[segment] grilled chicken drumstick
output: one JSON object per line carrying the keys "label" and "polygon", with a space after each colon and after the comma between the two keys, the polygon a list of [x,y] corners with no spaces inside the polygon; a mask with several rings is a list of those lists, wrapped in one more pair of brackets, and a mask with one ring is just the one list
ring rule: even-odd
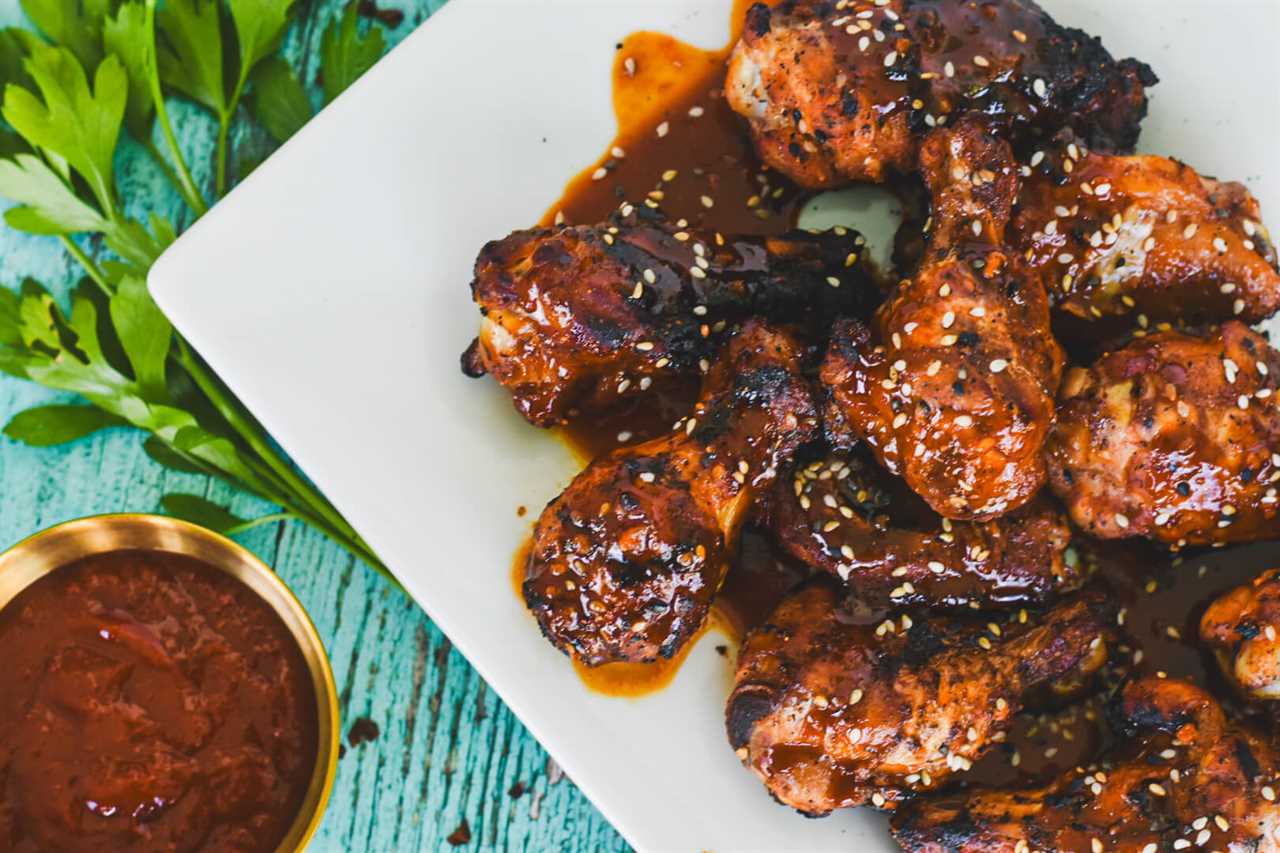
{"label": "grilled chicken drumstick", "polygon": [[1264,700],[1280,700],[1280,569],[1272,569],[1261,574],[1251,582],[1227,592],[1211,603],[1203,615],[1200,624],[1200,640],[1215,652],[1226,676],[1248,697]]}
{"label": "grilled chicken drumstick", "polygon": [[1074,522],[1091,536],[1108,539],[1142,535],[1175,547],[1250,541],[1280,537],[1280,394],[1280,356],[1261,335],[1232,320],[1219,329],[1197,333],[1177,331],[1158,332],[1102,357],[1091,368],[1074,368],[1064,380],[1056,422],[1047,447],[1053,491],[1063,500]]}
{"label": "grilled chicken drumstick", "polygon": [[771,484],[780,466],[817,433],[817,411],[806,382],[799,374],[800,350],[791,338],[751,320],[733,338],[707,375],[700,399],[692,414],[667,436],[617,450],[592,462],[543,512],[536,527],[523,588],[525,599],[548,639],[589,666],[621,661],[642,662],[673,655],[702,625],[734,555],[737,536],[754,498]]}
{"label": "grilled chicken drumstick", "polygon": [[1030,692],[1098,669],[1106,659],[1107,606],[1092,594],[1062,603],[1026,625],[937,616],[869,622],[850,609],[838,584],[822,577],[788,596],[763,625],[753,630],[745,640],[726,713],[729,739],[738,756],[764,783],[776,800],[811,816],[867,803],[886,809],[909,797],[935,788],[973,763],[1001,738]]}
{"label": "grilled chicken drumstick", "polygon": [[967,113],[996,118],[1000,131],[1018,142],[1051,136],[1064,127],[1074,127],[1091,144],[1125,151],[1134,145],[1147,107],[1145,88],[1158,82],[1148,66],[1133,59],[1116,62],[1097,40],[1078,30],[1061,27],[1031,0],[855,0],[841,4],[827,0],[790,0],[771,9],[760,2],[748,10],[743,33],[729,61],[724,95],[732,108],[746,118],[762,160],[807,188],[828,188],[852,181],[877,181],[915,169],[920,137],[932,127],[954,122]]}
{"label": "grilled chicken drumstick", "polygon": [[1274,745],[1251,730],[1228,721],[1219,703],[1202,689],[1184,681],[1152,677],[1130,683],[1123,692],[1118,715],[1128,741],[1097,766],[1074,769],[1046,787],[1024,790],[974,790],[911,803],[893,817],[893,833],[903,849],[912,853],[1029,853],[1033,851],[1121,851],[1127,853],[1186,850],[1227,851],[1280,851],[1280,804],[1276,800],[1280,764]]}
{"label": "grilled chicken drumstick", "polygon": [[1004,244],[1004,231],[1019,184],[1009,145],[990,134],[981,122],[967,120],[929,135],[921,148],[921,167],[933,197],[933,218],[927,255],[916,276],[901,283],[875,315],[872,330],[851,319],[837,322],[820,377],[830,396],[824,418],[829,440],[839,448],[864,440],[889,471],[899,475],[943,517],[987,521],[1026,504],[1046,480],[1042,446],[1051,423],[1063,356],[1049,329],[1049,310],[1044,289]]}
{"label": "grilled chicken drumstick", "polygon": [[1275,247],[1261,221],[1259,205],[1242,184],[1204,178],[1184,163],[1160,156],[1116,156],[1089,152],[1082,142],[1069,139],[1032,155],[1030,174],[1023,182],[1009,241],[1027,254],[1028,264],[1042,275],[1056,309],[1088,322],[1125,317],[1130,326],[1174,321],[1189,325],[1237,319],[1256,324],[1280,309],[1280,278]]}
{"label": "grilled chicken drumstick", "polygon": [[484,246],[477,261],[471,292],[483,315],[479,337],[463,357],[464,370],[473,376],[488,372],[510,392],[517,410],[534,425],[551,426],[604,410],[621,400],[701,375],[724,341],[730,324],[755,314],[782,321],[812,319],[811,326],[829,323],[832,314],[864,312],[879,296],[860,261],[865,243],[859,234],[842,228],[820,233],[798,232],[780,237],[732,237],[686,229],[642,208],[626,205],[611,222],[597,226],[560,226],[519,231]]}
{"label": "grilled chicken drumstick", "polygon": [[1048,499],[1038,498],[1016,511],[987,523],[955,522],[940,518],[901,482],[858,454],[836,454],[797,468],[791,478],[779,478],[772,501],[773,530],[779,543],[797,559],[846,580],[857,600],[869,606],[907,605],[941,607],[1005,606],[1043,602],[1053,594],[1078,587],[1084,578],[1080,563],[1063,558],[1071,535],[1064,516]]}

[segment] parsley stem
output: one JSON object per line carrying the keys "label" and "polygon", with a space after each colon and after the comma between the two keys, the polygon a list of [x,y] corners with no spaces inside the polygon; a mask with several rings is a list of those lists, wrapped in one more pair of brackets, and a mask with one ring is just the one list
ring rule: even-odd
{"label": "parsley stem", "polygon": [[217,198],[221,198],[226,192],[226,172],[228,152],[227,147],[231,118],[234,112],[234,107],[230,112],[219,116],[219,127],[217,137],[215,155],[215,170],[216,174],[215,191]]}
{"label": "parsley stem", "polygon": [[232,535],[239,534],[263,525],[279,521],[297,520],[297,516],[290,512],[279,512],[265,515],[252,519],[231,527],[223,531],[224,535]]}
{"label": "parsley stem", "polygon": [[81,265],[87,274],[107,297],[111,297],[114,293],[107,280],[105,275],[92,259],[78,246],[70,236],[64,234],[59,237],[65,248]]}
{"label": "parsley stem", "polygon": [[208,208],[201,193],[193,180],[175,136],[169,118],[160,82],[158,69],[155,28],[155,19],[157,0],[146,0],[146,29],[150,39],[149,52],[146,63],[149,88],[163,134],[173,159],[179,179],[179,188],[186,202],[198,218],[206,213]]}
{"label": "parsley stem", "polygon": [[189,187],[175,171],[163,154],[151,139],[141,140],[142,146],[150,155],[170,183],[174,187],[194,214],[200,215],[200,207],[203,203],[198,194],[192,195],[193,187]]}

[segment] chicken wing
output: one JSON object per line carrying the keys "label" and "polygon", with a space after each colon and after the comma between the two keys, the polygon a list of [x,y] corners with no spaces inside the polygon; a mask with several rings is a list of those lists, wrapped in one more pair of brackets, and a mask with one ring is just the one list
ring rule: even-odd
{"label": "chicken wing", "polygon": [[535,530],[523,588],[525,600],[550,642],[590,666],[616,661],[643,662],[671,656],[701,627],[733,556],[738,533],[755,496],[770,486],[778,469],[818,431],[816,406],[799,369],[800,352],[793,339],[751,320],[735,336],[707,374],[699,403],[671,434],[616,451],[591,463],[542,513]]}
{"label": "chicken wing", "polygon": [[893,833],[903,849],[915,853],[1028,853],[1032,851],[1122,851],[1126,853],[1202,849],[1238,853],[1280,850],[1280,804],[1275,803],[1279,764],[1274,746],[1251,730],[1228,721],[1214,697],[1188,682],[1150,677],[1127,685],[1117,710],[1128,742],[1098,766],[1074,769],[1046,787],[1028,790],[976,790],[912,803],[893,816]]}
{"label": "chicken wing", "polygon": [[1108,539],[1143,535],[1175,547],[1249,541],[1280,536],[1277,490],[1280,477],[1280,397],[1275,393],[1280,377],[1280,356],[1259,333],[1231,320],[1219,329],[1200,333],[1166,331],[1150,335],[1099,359],[1091,368],[1074,368],[1063,383],[1057,420],[1047,446],[1052,488],[1066,505],[1074,522],[1092,536]]}
{"label": "chicken wing", "polygon": [[1249,323],[1259,322],[1280,309],[1280,281],[1275,247],[1261,221],[1258,203],[1242,184],[1206,179],[1182,162],[1158,156],[1117,156],[1095,153],[1070,138],[1033,155],[1031,173],[1023,182],[1009,241],[1025,252],[1030,266],[1041,273],[1058,310],[1089,322],[1124,317],[1128,326],[1175,321],[1189,325],[1223,321],[1235,317]]}
{"label": "chicken wing", "polygon": [[746,637],[726,713],[729,741],[739,757],[764,783],[775,799],[811,816],[866,803],[888,809],[912,795],[931,790],[970,765],[1002,737],[1029,694],[1064,678],[1075,678],[1101,667],[1106,657],[1107,607],[1100,598],[1084,597],[1058,605],[1037,621],[1000,623],[935,616],[914,620],[906,614],[874,624],[851,608],[838,585],[823,577],[787,597],[768,620]]}
{"label": "chicken wing", "polygon": [[463,357],[464,371],[474,376],[489,373],[510,392],[518,412],[535,425],[550,426],[605,409],[626,398],[681,381],[696,380],[723,343],[732,323],[755,313],[782,321],[864,311],[880,297],[860,261],[865,241],[858,233],[842,228],[820,233],[799,232],[777,238],[733,237],[688,230],[645,209],[625,205],[618,216],[602,226],[561,226],[518,231],[481,249],[471,292],[483,315],[480,335]]}
{"label": "chicken wing", "polygon": [[981,123],[967,119],[930,135],[921,147],[921,166],[933,197],[933,218],[927,254],[916,276],[904,281],[874,316],[874,331],[856,321],[838,321],[820,375],[829,396],[824,421],[831,444],[842,448],[864,439],[888,470],[899,475],[943,517],[988,521],[1029,501],[1046,479],[1042,447],[1054,414],[1054,395],[1060,378],[1063,354],[1050,332],[1048,302],[1042,285],[1002,243],[1019,180],[1008,145],[990,134]]}
{"label": "chicken wing", "polygon": [[1148,66],[1131,58],[1116,62],[1095,37],[1059,25],[1031,0],[858,0],[836,3],[819,0],[789,0],[772,9],[760,2],[748,10],[743,33],[729,61],[724,95],[732,108],[747,119],[761,160],[806,187],[824,189],[852,181],[878,181],[914,169],[921,134],[970,113],[993,117],[1002,132],[1019,142],[1049,136],[1069,125],[1094,145],[1127,150],[1135,144],[1147,106],[1145,88],[1158,82]]}
{"label": "chicken wing", "polygon": [[774,532],[780,544],[797,559],[842,578],[859,601],[869,606],[916,605],[953,608],[1038,603],[1059,592],[1079,587],[1084,573],[1078,560],[1064,557],[1071,535],[1064,516],[1047,499],[1038,498],[1007,516],[986,523],[954,522],[940,518],[901,482],[857,454],[836,454],[796,469],[791,478],[780,478],[775,485],[772,506]]}
{"label": "chicken wing", "polygon": [[1200,621],[1200,639],[1216,654],[1227,677],[1249,697],[1265,700],[1280,700],[1280,569],[1272,569],[1261,574],[1250,583],[1238,587],[1224,594],[1209,605]]}

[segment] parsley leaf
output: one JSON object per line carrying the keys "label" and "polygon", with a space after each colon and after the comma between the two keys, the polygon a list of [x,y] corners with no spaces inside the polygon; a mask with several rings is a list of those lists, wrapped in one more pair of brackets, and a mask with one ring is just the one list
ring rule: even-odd
{"label": "parsley leaf", "polygon": [[30,446],[45,447],[63,444],[84,437],[102,429],[125,425],[124,421],[95,407],[79,405],[46,405],[31,408],[15,415],[2,430],[5,436]]}
{"label": "parsley leaf", "polygon": [[351,0],[340,17],[332,19],[322,35],[320,48],[322,85],[324,92],[324,103],[328,104],[377,62],[386,46],[382,31],[374,26],[370,26],[366,35],[360,35],[357,17],[358,0]]}
{"label": "parsley leaf", "polygon": [[119,59],[110,55],[99,64],[91,91],[83,68],[71,52],[63,48],[34,45],[25,66],[39,88],[44,103],[25,88],[11,84],[4,91],[3,116],[29,143],[49,151],[63,159],[87,181],[105,215],[110,216],[115,208],[114,194],[113,159],[128,94],[128,79]]}
{"label": "parsley leaf", "polygon": [[292,0],[228,0],[233,25],[236,32],[239,52],[239,73],[237,89],[243,86],[254,66],[278,47],[286,26]]}
{"label": "parsley leaf", "polygon": [[110,0],[22,0],[21,5],[28,16],[50,40],[69,49],[85,67],[95,67],[103,57],[100,35],[102,23],[111,5]]}
{"label": "parsley leaf", "polygon": [[310,98],[289,64],[279,57],[271,57],[261,63],[254,73],[249,107],[253,115],[277,141],[283,143],[312,118],[313,110]]}
{"label": "parsley leaf", "polygon": [[30,32],[14,28],[0,29],[0,85],[12,83],[28,87],[31,81],[25,70],[25,61],[31,45],[39,43],[39,39]]}
{"label": "parsley leaf", "polygon": [[221,26],[217,0],[167,0],[157,14],[157,26],[163,39],[158,39],[158,67],[162,81],[219,115],[227,113],[227,101],[223,72],[223,54]]}
{"label": "parsley leaf", "polygon": [[166,396],[166,366],[172,341],[172,326],[150,297],[143,279],[130,275],[122,280],[110,302],[110,317],[143,395],[153,399],[160,399]]}
{"label": "parsley leaf", "polygon": [[136,139],[145,140],[149,137],[154,111],[154,104],[149,88],[149,74],[154,59],[152,55],[152,40],[147,28],[145,3],[140,0],[130,0],[119,7],[114,16],[107,18],[103,28],[103,40],[106,51],[118,57],[125,68],[128,78],[128,93],[125,117],[126,126]]}
{"label": "parsley leaf", "polygon": [[30,233],[51,235],[103,230],[108,223],[96,210],[79,198],[68,184],[41,159],[34,154],[18,153],[11,159],[0,160],[0,194],[23,205],[5,211],[4,219],[10,226]]}
{"label": "parsley leaf", "polygon": [[246,524],[246,520],[237,516],[206,498],[191,494],[174,493],[164,495],[161,499],[162,508],[171,516],[200,525],[220,533],[228,533]]}

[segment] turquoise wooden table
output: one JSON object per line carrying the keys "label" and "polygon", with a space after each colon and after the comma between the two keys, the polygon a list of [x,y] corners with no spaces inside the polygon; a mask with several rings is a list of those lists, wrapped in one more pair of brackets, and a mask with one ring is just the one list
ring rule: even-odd
{"label": "turquoise wooden table", "polygon": [[[603,851],[626,849],[626,844],[412,601],[338,547],[297,523],[276,523],[238,537],[281,574],[309,610],[330,653],[340,693],[345,747],[328,813],[310,849],[326,851],[452,850]],[[199,493],[248,518],[270,510],[269,506],[201,476],[163,470],[143,453],[141,433],[116,429],[55,449],[34,449],[0,438],[0,548],[55,523],[90,514],[125,511],[158,511],[160,495],[176,491]],[[80,272],[54,239],[29,237],[0,225],[0,283],[11,287],[30,275],[64,295]],[[326,0],[304,5],[287,38],[286,51],[314,78],[316,48],[321,30],[342,4]],[[0,375],[0,424],[17,411],[55,398],[39,387]],[[179,104],[172,109],[185,149],[211,149],[215,127],[204,116]],[[404,20],[385,29],[392,45],[425,21],[444,0],[396,0]],[[179,200],[133,152],[125,152],[121,180],[155,184],[151,194],[162,193],[175,210]],[[16,0],[0,0],[0,25],[28,26]],[[236,146],[250,155],[262,139],[246,131],[237,137]]]}

